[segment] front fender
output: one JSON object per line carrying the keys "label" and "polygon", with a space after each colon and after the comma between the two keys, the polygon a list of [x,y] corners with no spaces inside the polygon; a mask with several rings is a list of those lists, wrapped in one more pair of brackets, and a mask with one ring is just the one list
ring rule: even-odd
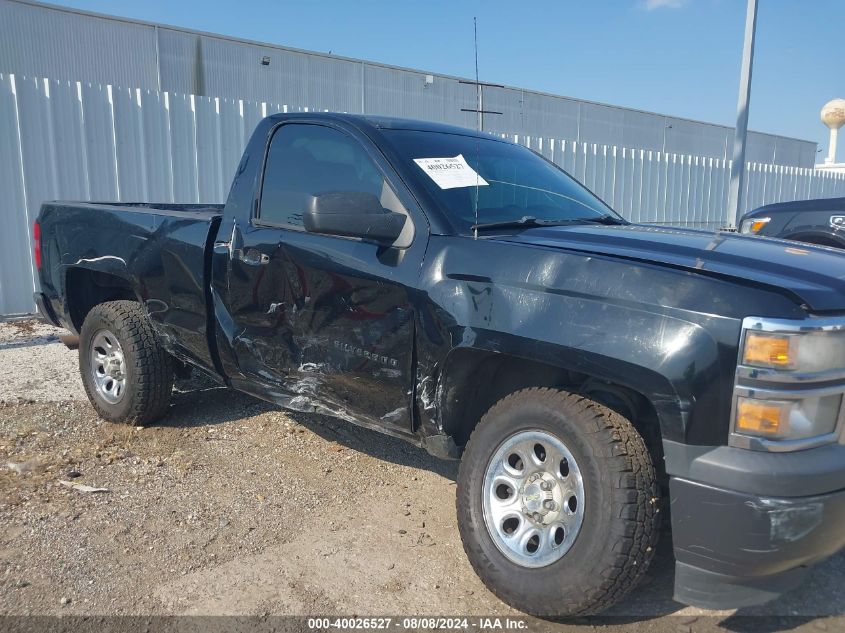
{"label": "front fender", "polygon": [[421,309],[418,330],[418,400],[424,426],[428,423],[442,433],[439,415],[446,407],[444,381],[459,350],[475,350],[533,361],[627,387],[646,397],[657,411],[663,438],[690,444],[723,445],[728,435],[731,395],[743,309],[755,310],[760,291],[673,269],[541,249],[509,248],[503,245],[464,240],[458,248],[434,249],[427,280],[427,304]]}
{"label": "front fender", "polygon": [[[447,355],[437,381],[436,394],[440,397],[439,408],[444,412],[449,405],[443,383],[454,369],[465,349],[505,355],[511,358],[541,363],[548,366],[586,375],[629,388],[645,396],[656,409],[663,437],[686,443],[696,443],[693,413],[696,419],[708,421],[707,430],[702,427],[698,440],[706,444],[715,424],[723,427],[717,432],[726,438],[730,393],[718,388],[725,383],[721,366],[718,343],[702,326],[675,318],[609,307],[594,310],[590,319],[560,327],[560,323],[526,324],[512,332],[497,331],[481,327],[466,326],[454,329],[451,333],[456,344]],[[547,314],[565,312],[566,308],[543,311]],[[575,309],[590,311],[590,307],[582,304]],[[559,305],[572,302],[560,300]]]}

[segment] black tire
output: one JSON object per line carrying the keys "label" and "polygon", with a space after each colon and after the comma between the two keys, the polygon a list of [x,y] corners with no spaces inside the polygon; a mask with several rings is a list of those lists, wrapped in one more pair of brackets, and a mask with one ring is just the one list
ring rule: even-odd
{"label": "black tire", "polygon": [[[469,439],[459,469],[456,504],[459,528],[465,551],[475,571],[490,590],[506,603],[528,614],[546,617],[564,617],[596,614],[608,608],[634,587],[651,562],[659,534],[658,488],[654,467],[643,439],[627,419],[594,401],[567,392],[544,388],[533,388],[516,392],[499,401],[482,418]],[[483,482],[489,461],[506,439],[521,431],[540,431],[552,434],[564,443],[576,460],[583,480],[585,500],[581,528],[570,549],[559,559],[544,567],[528,568],[515,563],[506,557],[491,538],[483,514]]]}
{"label": "black tire", "polygon": [[[93,307],[86,317],[80,333],[79,350],[79,364],[83,384],[90,402],[101,418],[113,422],[142,426],[152,423],[165,415],[169,405],[174,376],[172,358],[161,345],[140,305],[135,302],[122,300],[103,303]],[[93,374],[91,352],[93,338],[104,329],[111,332],[117,339],[122,350],[124,362],[125,386],[119,402],[113,403],[107,401],[98,390]]]}

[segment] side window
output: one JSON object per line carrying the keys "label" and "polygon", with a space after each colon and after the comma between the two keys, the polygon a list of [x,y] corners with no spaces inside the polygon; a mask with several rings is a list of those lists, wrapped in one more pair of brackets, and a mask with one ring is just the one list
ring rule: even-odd
{"label": "side window", "polygon": [[340,131],[325,126],[305,124],[286,124],[278,128],[271,139],[264,171],[259,216],[265,222],[296,228],[303,228],[303,212],[309,196],[332,192],[360,192],[369,193],[379,198],[383,207],[408,215],[381,173],[358,142]]}

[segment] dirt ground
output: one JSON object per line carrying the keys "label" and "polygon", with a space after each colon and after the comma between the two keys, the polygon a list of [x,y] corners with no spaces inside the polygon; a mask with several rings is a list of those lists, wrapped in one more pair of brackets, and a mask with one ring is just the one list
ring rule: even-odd
{"label": "dirt ground", "polygon": [[[657,559],[642,585],[602,620],[569,624],[550,623],[522,617],[488,592],[474,574],[461,548],[454,512],[456,463],[441,461],[404,442],[323,416],[284,412],[271,405],[198,380],[178,384],[169,415],[154,427],[139,429],[99,421],[84,396],[76,369],[76,355],[58,342],[59,330],[31,322],[0,323],[0,615],[456,615],[515,617],[527,623],[527,630],[629,630],[685,632],[724,629],[738,631],[845,631],[845,554],[816,567],[805,586],[775,602],[755,609],[717,613],[688,608],[672,601],[671,535],[664,534]],[[103,492],[83,492],[62,482],[108,489]]]}

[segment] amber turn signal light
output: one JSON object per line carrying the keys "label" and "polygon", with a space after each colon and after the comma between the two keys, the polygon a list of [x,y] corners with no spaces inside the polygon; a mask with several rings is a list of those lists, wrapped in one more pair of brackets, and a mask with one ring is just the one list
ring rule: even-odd
{"label": "amber turn signal light", "polygon": [[757,435],[774,436],[781,434],[783,424],[784,414],[787,410],[788,403],[780,403],[769,401],[754,400],[746,398],[739,398],[737,405],[736,430]]}
{"label": "amber turn signal light", "polygon": [[756,220],[751,223],[751,233],[757,233],[770,221],[767,217],[760,220]]}
{"label": "amber turn signal light", "polygon": [[771,367],[789,368],[792,364],[790,345],[791,340],[789,336],[758,333],[749,333],[746,338],[743,356],[743,364]]}

